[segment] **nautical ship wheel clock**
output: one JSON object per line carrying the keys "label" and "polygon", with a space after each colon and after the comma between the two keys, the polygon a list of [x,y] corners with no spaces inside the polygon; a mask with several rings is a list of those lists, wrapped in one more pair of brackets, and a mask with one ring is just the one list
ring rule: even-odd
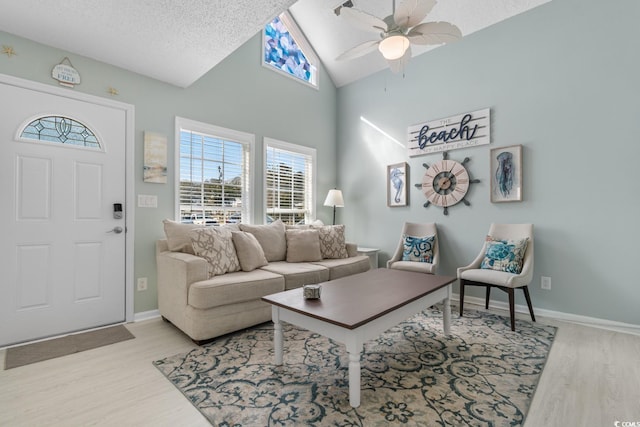
{"label": "nautical ship wheel clock", "polygon": [[421,184],[415,184],[416,187],[422,190],[427,200],[423,205],[425,208],[432,204],[443,208],[445,215],[448,215],[448,208],[460,202],[464,203],[467,207],[471,204],[465,198],[471,184],[480,183],[480,179],[471,179],[465,166],[470,160],[467,156],[461,163],[453,160],[448,160],[448,156],[447,152],[443,152],[443,159],[429,166],[425,163],[422,165],[427,169]]}

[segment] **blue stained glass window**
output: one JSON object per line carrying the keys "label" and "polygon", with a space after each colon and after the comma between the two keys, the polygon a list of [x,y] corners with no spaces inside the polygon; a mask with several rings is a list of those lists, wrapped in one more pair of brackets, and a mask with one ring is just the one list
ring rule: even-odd
{"label": "blue stained glass window", "polygon": [[317,87],[317,67],[302,50],[285,24],[281,15],[266,25],[264,32],[264,62],[269,65],[307,83]]}
{"label": "blue stained glass window", "polygon": [[100,149],[100,144],[95,134],[83,124],[73,119],[62,116],[45,116],[32,121],[21,132],[20,137],[29,140],[43,141],[89,148]]}

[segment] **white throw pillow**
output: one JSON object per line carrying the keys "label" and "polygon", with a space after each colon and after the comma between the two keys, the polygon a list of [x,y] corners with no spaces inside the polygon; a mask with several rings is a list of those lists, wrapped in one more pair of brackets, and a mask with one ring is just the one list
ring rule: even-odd
{"label": "white throw pillow", "polygon": [[317,230],[310,229],[286,230],[287,253],[286,262],[303,262],[320,261],[322,257],[320,246],[319,234]]}
{"label": "white throw pillow", "polygon": [[175,252],[182,252],[194,254],[194,251],[191,244],[190,231],[200,228],[204,228],[204,226],[195,224],[185,224],[167,219],[166,218],[163,222],[166,239],[169,250]]}
{"label": "white throw pillow", "polygon": [[268,264],[266,257],[262,248],[255,236],[248,232],[236,231],[232,231],[232,237],[238,259],[242,270],[246,272],[251,271]]}
{"label": "white throw pillow", "polygon": [[205,258],[209,263],[209,275],[210,277],[240,270],[240,265],[232,239],[232,232],[227,229],[219,227],[208,227],[206,228],[195,229],[190,232],[191,242],[195,255]]}
{"label": "white throw pillow", "polygon": [[254,225],[240,224],[240,229],[243,231],[248,232],[254,235],[262,247],[266,258],[268,262],[279,261],[285,260],[286,257],[287,247],[285,236],[285,224],[279,219],[268,225]]}

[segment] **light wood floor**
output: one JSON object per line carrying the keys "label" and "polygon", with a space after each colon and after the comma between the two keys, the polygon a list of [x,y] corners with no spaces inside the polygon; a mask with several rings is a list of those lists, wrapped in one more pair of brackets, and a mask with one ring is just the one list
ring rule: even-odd
{"label": "light wood floor", "polygon": [[[127,325],[136,339],[44,362],[0,372],[0,426],[206,426],[210,425],[182,394],[152,365],[152,361],[192,349],[194,344],[171,325],[158,319]],[[554,324],[559,329],[524,427],[613,426],[615,421],[640,421],[640,336],[625,334],[539,318],[540,323]],[[4,367],[4,349],[0,354],[0,367]]]}

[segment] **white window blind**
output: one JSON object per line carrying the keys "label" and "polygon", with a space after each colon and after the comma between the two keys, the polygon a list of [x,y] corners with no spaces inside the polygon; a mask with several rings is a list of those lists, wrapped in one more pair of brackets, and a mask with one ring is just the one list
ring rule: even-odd
{"label": "white window blind", "polygon": [[285,224],[296,224],[308,222],[314,220],[315,187],[314,170],[315,166],[315,150],[309,148],[281,142],[265,138],[265,190],[267,223],[280,218]]}
{"label": "white window blind", "polygon": [[[179,207],[179,217],[182,222],[192,222],[197,224],[216,225],[227,223],[237,223],[249,218],[248,210],[249,204],[249,163],[251,144],[224,134],[224,129],[212,127],[205,132],[188,128],[188,124],[179,128],[179,185],[178,189]],[[223,130],[217,134],[217,130]]]}

